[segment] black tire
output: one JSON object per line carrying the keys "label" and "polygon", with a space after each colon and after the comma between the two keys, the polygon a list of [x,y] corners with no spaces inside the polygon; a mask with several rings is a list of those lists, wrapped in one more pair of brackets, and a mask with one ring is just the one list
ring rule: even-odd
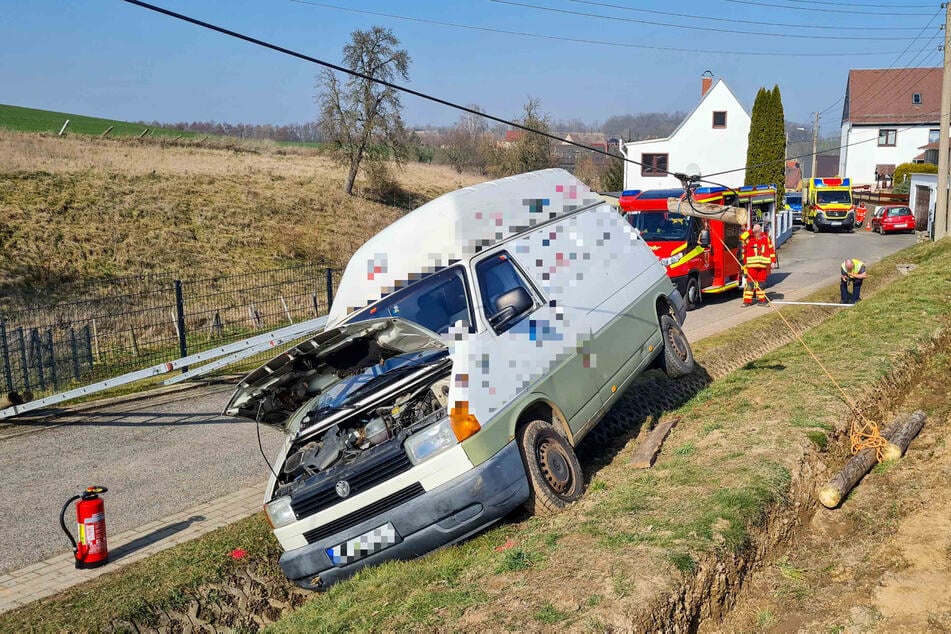
{"label": "black tire", "polygon": [[582,496],[584,489],[583,473],[575,452],[567,440],[548,423],[542,420],[534,420],[522,427],[518,434],[518,444],[530,486],[530,495],[524,506],[531,513],[539,515],[549,515],[559,512]]}
{"label": "black tire", "polygon": [[702,302],[702,294],[697,277],[692,276],[688,279],[685,291],[685,298],[686,310],[690,311],[699,307]]}
{"label": "black tire", "polygon": [[670,315],[665,314],[660,316],[660,327],[663,340],[663,368],[668,377],[675,378],[686,376],[694,370],[695,364],[693,354],[689,342],[678,324]]}

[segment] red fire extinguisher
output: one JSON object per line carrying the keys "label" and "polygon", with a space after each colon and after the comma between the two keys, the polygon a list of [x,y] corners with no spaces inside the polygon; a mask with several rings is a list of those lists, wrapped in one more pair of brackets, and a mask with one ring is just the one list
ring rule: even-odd
{"label": "red fire extinguisher", "polygon": [[[80,495],[76,495],[67,500],[62,509],[60,516],[60,525],[72,544],[75,558],[75,567],[79,569],[94,568],[108,563],[108,554],[103,500],[99,496],[107,491],[107,487],[97,486],[90,486]],[[79,499],[76,509],[78,537],[78,543],[66,526],[65,517],[68,506]]]}

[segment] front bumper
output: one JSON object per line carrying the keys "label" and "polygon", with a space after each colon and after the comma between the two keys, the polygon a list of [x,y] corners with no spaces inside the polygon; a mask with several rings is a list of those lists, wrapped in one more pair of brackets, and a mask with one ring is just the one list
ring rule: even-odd
{"label": "front bumper", "polygon": [[855,227],[855,221],[854,216],[850,213],[844,218],[829,218],[816,216],[814,220],[815,225],[822,228],[850,230]]}
{"label": "front bumper", "polygon": [[[303,547],[286,552],[280,557],[280,565],[286,576],[302,587],[314,590],[323,589],[352,575],[362,568],[391,560],[408,560],[461,540],[501,519],[529,497],[529,486],[517,444],[513,441],[487,461],[450,481],[391,510],[374,516],[356,525]],[[327,550],[387,524],[392,525],[398,536],[398,543],[349,564],[334,565]]]}

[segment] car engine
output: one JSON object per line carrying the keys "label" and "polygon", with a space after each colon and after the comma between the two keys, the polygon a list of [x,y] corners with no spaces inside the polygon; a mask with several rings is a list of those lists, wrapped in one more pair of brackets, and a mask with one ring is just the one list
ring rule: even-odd
{"label": "car engine", "polygon": [[400,444],[408,435],[446,417],[449,388],[449,375],[445,374],[429,382],[383,401],[364,412],[335,424],[315,438],[311,437],[291,447],[284,463],[277,475],[277,484],[273,496],[292,494],[301,487],[313,485],[319,478],[314,477],[342,467],[354,465],[375,447],[395,441]]}

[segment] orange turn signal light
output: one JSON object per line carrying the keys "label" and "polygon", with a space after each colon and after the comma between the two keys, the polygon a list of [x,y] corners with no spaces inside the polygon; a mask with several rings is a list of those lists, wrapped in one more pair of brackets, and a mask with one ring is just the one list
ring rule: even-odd
{"label": "orange turn signal light", "polygon": [[451,427],[458,441],[461,442],[481,430],[481,426],[476,417],[468,411],[468,401],[457,401],[450,411],[449,418]]}

